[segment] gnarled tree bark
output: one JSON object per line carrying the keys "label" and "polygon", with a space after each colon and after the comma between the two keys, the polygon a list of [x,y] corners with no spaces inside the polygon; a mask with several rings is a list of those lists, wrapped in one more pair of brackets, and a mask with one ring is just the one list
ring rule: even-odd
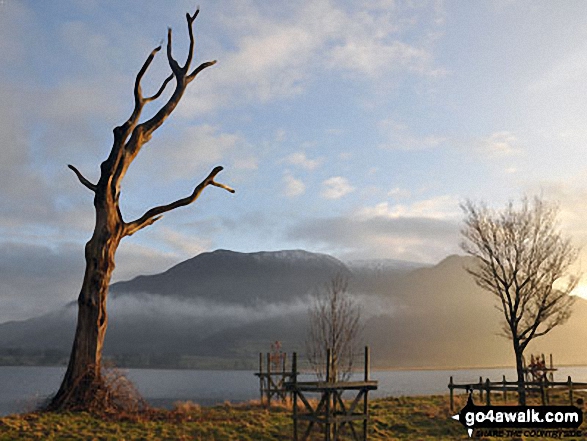
{"label": "gnarled tree bark", "polygon": [[[78,169],[69,165],[81,183],[94,193],[95,225],[93,234],[85,248],[86,267],[82,286],[78,301],[78,320],[73,346],[67,370],[59,390],[48,405],[48,410],[83,410],[104,408],[103,398],[104,384],[101,374],[102,352],[108,321],[106,304],[111,276],[115,266],[115,253],[122,239],[154,223],[165,213],[179,207],[193,203],[207,186],[212,185],[234,193],[233,189],[214,180],[216,176],[223,168],[219,166],[214,168],[205,179],[196,186],[192,194],[168,204],[151,208],[140,217],[130,222],[124,221],[119,204],[121,183],[129,166],[145,143],[149,141],[154,131],[160,127],[177,106],[188,85],[204,69],[213,65],[216,61],[202,63],[190,72],[190,66],[193,56],[194,46],[193,23],[199,12],[197,9],[193,15],[186,14],[190,44],[185,64],[181,67],[172,55],[172,31],[168,28],[167,49],[167,59],[172,72],[163,82],[157,92],[149,97],[144,97],[141,88],[141,81],[161,46],[151,52],[136,77],[134,88],[134,108],[128,120],[114,129],[114,141],[109,156],[100,166],[101,173],[98,182],[94,184],[84,177]],[[144,105],[160,98],[167,86],[175,79],[175,88],[170,97],[151,118],[143,122],[139,122]]]}

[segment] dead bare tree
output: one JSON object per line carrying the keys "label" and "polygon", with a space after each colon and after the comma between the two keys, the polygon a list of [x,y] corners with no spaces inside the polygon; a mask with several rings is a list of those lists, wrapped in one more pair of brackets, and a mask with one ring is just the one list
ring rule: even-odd
{"label": "dead bare tree", "polygon": [[461,232],[464,239],[461,246],[464,251],[476,258],[477,265],[468,269],[478,285],[496,296],[499,301],[496,306],[504,314],[503,335],[512,340],[516,363],[519,404],[525,406],[526,399],[523,364],[523,354],[530,341],[546,334],[569,318],[574,299],[570,294],[578,282],[578,275],[569,273],[569,269],[576,259],[579,252],[572,245],[570,240],[560,233],[556,219],[558,212],[557,208],[536,197],[531,202],[525,197],[518,210],[511,201],[502,212],[493,211],[483,204],[477,205],[469,201],[462,205],[465,216],[465,225]]}
{"label": "dead bare tree", "polygon": [[[348,277],[339,274],[333,277],[329,283],[322,290],[318,291],[309,310],[309,327],[306,342],[306,356],[319,379],[346,381],[351,376],[354,356],[360,349],[360,336],[362,329],[360,305],[355,302],[348,292]],[[330,378],[326,378],[327,349],[331,350]]]}
{"label": "dead bare tree", "polygon": [[[53,410],[76,409],[97,409],[100,403],[90,403],[97,400],[105,386],[101,373],[102,350],[108,322],[106,304],[111,275],[115,267],[115,253],[121,240],[152,224],[161,218],[163,214],[177,208],[193,203],[209,185],[216,186],[233,193],[233,189],[214,180],[223,167],[216,166],[203,181],[198,184],[190,195],[165,205],[157,206],[148,210],[140,217],[129,222],[124,220],[119,205],[121,183],[129,166],[144,145],[175,109],[187,87],[200,72],[216,63],[212,61],[205,62],[190,71],[194,50],[193,23],[199,13],[197,9],[193,15],[186,14],[189,38],[189,47],[185,63],[182,67],[172,56],[172,30],[168,29],[166,53],[171,72],[153,96],[144,97],[142,92],[141,81],[161,46],[155,48],[149,55],[137,75],[134,86],[134,108],[128,120],[114,129],[114,141],[109,155],[100,167],[100,176],[97,183],[91,183],[74,165],[67,166],[74,172],[81,183],[94,193],[95,225],[93,234],[85,247],[86,267],[82,286],[78,301],[78,318],[74,342],[68,366],[60,388],[49,404],[48,409]],[[169,98],[152,117],[143,122],[139,122],[144,106],[160,98],[168,85],[175,80],[175,88]]]}

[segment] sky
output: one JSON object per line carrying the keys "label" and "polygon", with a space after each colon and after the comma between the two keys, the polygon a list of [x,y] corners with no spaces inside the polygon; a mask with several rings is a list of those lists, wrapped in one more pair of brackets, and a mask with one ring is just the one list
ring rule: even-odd
{"label": "sky", "polygon": [[[295,0],[284,2],[253,0],[199,0],[201,12],[194,25],[196,44],[195,63],[219,60],[191,83],[179,106],[132,163],[122,186],[121,209],[126,221],[140,216],[149,208],[186,196],[217,165],[225,166],[217,180],[236,189],[235,195],[212,186],[192,205],[167,213],[161,221],[123,240],[118,252],[114,281],[160,272],[202,252],[221,248],[244,252],[295,249],[327,253],[344,260],[384,258],[433,263],[459,251],[462,201],[484,201],[497,208],[525,196],[540,195],[560,206],[561,227],[579,247],[587,243],[587,167],[585,159],[587,132],[587,4],[582,1],[493,1]],[[56,1],[0,0],[0,322],[28,318],[58,307],[77,298],[83,275],[83,247],[93,230],[92,195],[66,166],[72,164],[94,183],[112,145],[112,129],[126,120],[132,111],[134,78],[150,51],[165,40],[168,26],[173,29],[173,54],[181,62],[185,59],[188,39],[185,15],[198,5],[187,1],[62,0]],[[142,81],[146,96],[156,91],[170,70],[162,50]],[[145,118],[159,109],[157,100],[145,111]]]}

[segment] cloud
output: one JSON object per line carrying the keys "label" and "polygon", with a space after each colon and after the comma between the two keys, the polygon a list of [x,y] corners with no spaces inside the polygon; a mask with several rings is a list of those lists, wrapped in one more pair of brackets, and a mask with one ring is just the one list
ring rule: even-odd
{"label": "cloud", "polygon": [[569,92],[577,93],[577,88],[585,92],[584,78],[587,76],[587,64],[586,60],[587,54],[587,46],[583,44],[581,47],[576,47],[561,58],[553,60],[550,67],[546,71],[542,71],[540,75],[533,81],[529,84],[527,88],[530,93],[537,94]]}
{"label": "cloud", "polygon": [[283,182],[285,186],[284,193],[287,197],[295,197],[300,195],[304,193],[306,188],[304,183],[300,180],[295,178],[291,173],[285,171],[283,178]]}
{"label": "cloud", "polygon": [[[113,96],[112,83],[106,83],[105,79],[94,74],[94,77],[64,79],[57,85],[45,94],[46,101],[42,107],[42,117],[64,127],[78,127],[90,131],[92,122],[96,120],[112,119],[117,110],[115,106],[122,104],[121,100],[115,100]],[[132,98],[132,90],[129,86],[126,95],[129,102]],[[119,124],[125,121],[121,120]]]}
{"label": "cloud", "polygon": [[354,191],[354,187],[352,187],[346,178],[338,176],[324,180],[322,184],[323,188],[321,194],[322,197],[326,199],[339,199],[350,193]]}
{"label": "cloud", "polygon": [[[0,323],[9,320],[22,320],[40,315],[60,308],[66,304],[77,299],[83,280],[85,264],[83,244],[72,243],[64,240],[53,246],[12,242],[0,242]],[[194,252],[196,248],[188,249],[188,240],[182,248],[176,242],[182,238],[175,236],[166,238],[182,251],[181,252],[167,253],[155,248],[139,245],[128,240],[124,240],[119,247],[116,257],[116,266],[112,281],[127,280],[142,274],[150,274],[162,272],[185,258],[186,252]],[[191,240],[193,246],[195,241]]]}
{"label": "cloud", "polygon": [[283,162],[304,168],[308,170],[313,170],[317,168],[321,163],[323,159],[309,159],[304,152],[297,152],[293,153],[284,159]]}
{"label": "cloud", "polygon": [[522,151],[521,147],[520,147],[518,138],[512,133],[508,131],[500,131],[492,134],[488,137],[479,141],[478,146],[478,150],[483,154],[491,158],[504,158],[519,155]]}
{"label": "cloud", "polygon": [[[439,76],[445,73],[444,69],[435,66],[430,44],[431,40],[426,39],[416,40],[403,38],[409,31],[425,22],[421,14],[420,6],[414,3],[408,4],[381,5],[376,2],[363,2],[360,9],[352,12],[346,11],[341,18],[341,27],[336,42],[332,45],[327,62],[328,67],[337,70],[349,72],[373,78],[380,78],[394,72],[406,71],[425,76]],[[439,24],[435,19],[425,24],[435,30]]]}
{"label": "cloud", "polygon": [[93,219],[91,205],[91,196],[87,189],[83,188],[72,173],[67,169],[65,163],[56,165],[51,161],[46,161],[39,148],[32,143],[37,131],[31,130],[35,120],[35,94],[9,86],[0,88],[0,101],[4,104],[0,108],[0,144],[2,148],[2,161],[0,161],[0,240],[22,240],[28,242],[35,240],[44,243],[54,240],[67,242],[73,240],[81,232],[87,232],[89,216]]}
{"label": "cloud", "polygon": [[424,150],[438,147],[447,141],[446,137],[435,135],[416,135],[412,133],[408,126],[393,119],[389,118],[381,121],[378,124],[379,131],[383,140],[378,146],[380,148],[396,150]]}
{"label": "cloud", "polygon": [[587,225],[585,221],[585,213],[587,213],[587,187],[584,183],[587,176],[587,171],[574,177],[565,182],[541,182],[538,189],[533,189],[544,195],[545,199],[553,203],[558,204],[559,210],[559,218],[563,232],[571,236],[575,245],[581,247],[583,256],[587,257]]}
{"label": "cloud", "polygon": [[35,41],[36,34],[35,29],[33,15],[23,2],[9,1],[1,4],[0,17],[0,57],[6,65],[20,63],[26,60],[27,46]]}
{"label": "cloud", "polygon": [[[83,245],[64,241],[53,247],[43,245],[9,242],[0,242],[0,301],[3,305],[0,309],[0,321],[26,319],[61,307],[66,303],[76,299],[82,284],[85,265]],[[152,274],[162,272],[187,257],[191,257],[203,248],[197,248],[198,239],[183,237],[178,234],[165,237],[175,248],[174,252],[164,252],[159,249],[141,245],[128,240],[123,240],[116,253],[116,267],[112,281],[127,280],[142,274]],[[183,239],[184,244],[178,243]]]}
{"label": "cloud", "polygon": [[249,306],[232,303],[215,302],[207,299],[196,298],[192,299],[179,299],[144,293],[135,293],[131,294],[113,297],[111,303],[111,314],[122,317],[139,315],[144,317],[150,315],[156,317],[173,317],[177,320],[185,319],[214,321],[214,326],[227,327],[275,317],[286,317],[292,314],[306,313],[307,309],[307,299],[298,299],[294,302],[284,303],[268,303],[261,305]]}
{"label": "cloud", "polygon": [[247,33],[236,38],[234,49],[218,55],[219,65],[197,79],[201,87],[188,89],[180,110],[180,115],[189,116],[203,114],[239,102],[265,102],[278,98],[289,97],[301,93],[304,89],[303,83],[307,80],[309,59],[315,50],[318,38],[302,27],[295,24],[277,23],[269,18],[261,17],[253,10],[247,10],[248,17],[239,16],[234,18],[250,25]]}
{"label": "cloud", "polygon": [[459,240],[459,220],[457,216],[458,205],[455,198],[447,196],[417,201],[409,205],[397,205],[393,206],[386,202],[362,209],[345,216],[317,218],[301,221],[288,231],[287,239],[301,242],[311,247],[319,246],[344,258],[356,259],[377,258],[391,258],[431,263],[437,262],[448,254],[457,253]]}
{"label": "cloud", "polygon": [[288,234],[288,238],[310,244],[314,247],[320,245],[328,250],[332,250],[343,258],[363,259],[374,258],[391,258],[432,263],[438,261],[447,255],[458,252],[458,227],[457,222],[437,219],[404,217],[400,218],[390,218],[378,217],[366,219],[359,219],[351,217],[331,217],[304,221],[295,226]]}
{"label": "cloud", "polygon": [[[26,198],[28,193],[27,189],[31,188],[33,195],[41,185],[40,180],[30,174],[30,165],[31,159],[28,147],[28,135],[24,123],[25,111],[17,104],[21,96],[2,87],[0,91],[0,98],[3,104],[0,108],[0,120],[2,124],[2,130],[0,130],[0,144],[2,148],[2,160],[0,164],[0,181],[2,194],[7,195],[8,191],[11,197],[20,195]],[[11,185],[20,181],[21,186]]]}
{"label": "cloud", "polygon": [[170,251],[177,261],[184,260],[195,256],[203,252],[210,250],[212,246],[212,241],[192,234],[182,233],[167,227],[161,227],[154,232],[158,242],[162,242],[162,246]]}
{"label": "cloud", "polygon": [[266,102],[303,93],[311,82],[325,71],[379,79],[389,79],[389,73],[409,73],[424,76],[440,76],[445,70],[435,65],[430,38],[414,39],[410,31],[419,26],[437,29],[440,23],[426,15],[427,8],[413,5],[383,8],[365,3],[347,8],[335,2],[323,0],[298,5],[290,4],[260,9],[250,2],[234,3],[230,14],[222,15],[220,25],[229,30],[233,37],[231,47],[214,55],[221,61],[213,72],[206,72],[199,81],[202,87],[189,90],[180,110],[184,115],[197,115],[239,102]]}
{"label": "cloud", "polygon": [[[23,240],[35,234],[46,243],[52,240],[71,240],[87,227],[88,212],[77,207],[86,203],[91,207],[91,197],[66,167],[67,163],[76,164],[92,182],[98,176],[100,160],[104,158],[103,146],[111,143],[112,120],[123,107],[123,102],[132,104],[132,81],[128,82],[125,93],[121,93],[120,57],[111,54],[115,45],[111,33],[93,23],[54,21],[49,16],[50,25],[39,26],[38,20],[45,20],[37,9],[26,10],[23,3],[10,1],[1,7],[0,22],[0,55],[10,63],[10,69],[0,69],[0,101],[4,104],[0,110],[0,144],[2,148],[2,163],[0,167],[0,230],[3,237],[19,237]],[[22,47],[21,55],[13,54],[10,48]]]}
{"label": "cloud", "polygon": [[343,45],[333,48],[329,62],[329,67],[342,70],[352,70],[359,74],[375,77],[382,75],[390,66],[394,70],[404,69],[422,74],[431,74],[435,71],[429,69],[431,57],[430,53],[427,49],[415,47],[406,43],[395,41],[390,43],[374,40],[366,36],[364,40],[360,41],[348,39]]}
{"label": "cloud", "polygon": [[77,298],[82,281],[84,265],[83,248],[70,244],[64,243],[53,249],[47,246],[8,242],[2,242],[0,246],[0,301],[3,305],[0,309],[0,322],[30,318],[56,309]]}
{"label": "cloud", "polygon": [[357,216],[361,218],[367,218],[380,217],[394,219],[404,217],[419,217],[433,219],[454,219],[460,216],[459,205],[459,199],[451,195],[444,195],[438,197],[417,201],[410,204],[398,204],[392,205],[388,202],[383,202],[371,207],[365,207],[357,212]]}
{"label": "cloud", "polygon": [[160,248],[153,246],[140,244],[130,239],[126,239],[121,242],[116,254],[116,268],[113,274],[112,283],[123,280],[128,280],[140,275],[149,274],[153,274],[165,271],[175,264],[179,263],[185,255],[184,253],[172,248],[172,251],[165,251]]}
{"label": "cloud", "polygon": [[399,187],[394,187],[394,188],[388,191],[387,195],[392,197],[396,199],[405,199],[410,197],[412,192],[406,189],[403,189]]}
{"label": "cloud", "polygon": [[[219,125],[202,124],[186,127],[175,127],[170,131],[163,128],[162,132],[142,149],[129,168],[124,178],[121,199],[121,210],[127,220],[140,217],[147,209],[159,205],[167,204],[191,194],[196,186],[217,166],[222,166],[226,169],[217,176],[216,181],[239,189],[243,188],[242,182],[251,179],[258,167],[258,159],[253,153],[253,147],[243,139],[240,134],[223,132]],[[177,220],[182,218],[181,210],[176,210],[172,217]],[[203,195],[206,199],[208,193],[213,193],[217,190],[206,190]]]}
{"label": "cloud", "polygon": [[259,158],[252,156],[248,156],[246,157],[238,157],[232,160],[233,167],[239,170],[257,170],[259,166]]}
{"label": "cloud", "polygon": [[[4,246],[6,255],[20,262],[33,262],[45,275],[19,285],[12,276],[18,268],[4,268],[5,292],[15,294],[1,309],[16,319],[47,310],[77,296],[83,269],[83,243],[90,237],[94,221],[92,196],[66,167],[67,162],[76,165],[92,182],[97,180],[100,162],[109,154],[114,126],[123,123],[133,109],[132,88],[136,73],[164,31],[167,20],[176,9],[151,6],[138,10],[117,8],[117,20],[112,20],[112,9],[99,2],[68,2],[45,16],[44,8],[26,8],[26,3],[8,0],[0,9],[0,54],[6,62],[0,69],[0,102],[0,142],[3,156],[0,166],[0,240],[22,241]],[[303,4],[273,5],[229,0],[229,6],[222,5],[211,27],[224,26],[218,39],[215,35],[198,37],[197,64],[200,53],[218,48],[219,65],[207,70],[191,85],[175,113],[137,157],[123,183],[122,212],[128,220],[141,215],[146,208],[187,195],[217,162],[248,172],[259,169],[261,159],[240,132],[226,129],[218,123],[227,115],[214,115],[194,125],[194,115],[251,103],[265,102],[298,95],[324,76],[339,78],[340,74],[369,75],[369,83],[391,71],[428,76],[436,69],[430,46],[413,32],[418,27],[431,25],[417,10],[386,12],[387,7],[364,4],[347,6],[325,0]],[[115,281],[132,277],[138,274],[161,271],[182,257],[207,248],[211,244],[207,237],[195,237],[156,225],[152,231],[122,242],[117,254]],[[155,91],[169,70],[162,50],[145,76],[143,86],[146,96]],[[324,182],[323,197],[339,198],[353,190],[345,178],[335,177]],[[286,158],[293,171],[317,169],[323,160],[300,152]],[[291,197],[303,194],[307,187],[294,173],[283,174],[284,193]],[[186,41],[185,22],[180,13],[175,27],[174,53],[182,62]],[[342,56],[358,56],[357,49],[364,50],[363,58],[342,63]],[[156,111],[161,103],[156,102],[146,108],[143,120]],[[280,143],[287,132],[268,127]],[[401,22],[405,13],[415,20]],[[159,12],[158,20],[151,20],[154,10]],[[38,297],[43,288],[50,294]],[[268,229],[275,223],[267,219]]]}
{"label": "cloud", "polygon": [[204,124],[196,126],[191,126],[187,128],[182,132],[180,142],[176,145],[172,145],[157,161],[165,160],[169,171],[173,171],[174,177],[180,177],[191,178],[199,171],[202,166],[206,165],[210,166],[221,160],[239,144],[243,141],[238,135],[230,133],[221,132],[219,126],[215,126],[208,124]]}

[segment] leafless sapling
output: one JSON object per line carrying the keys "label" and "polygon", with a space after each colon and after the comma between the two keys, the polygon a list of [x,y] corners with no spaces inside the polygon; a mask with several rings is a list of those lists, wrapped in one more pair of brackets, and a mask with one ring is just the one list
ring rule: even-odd
{"label": "leafless sapling", "polygon": [[[351,295],[348,290],[348,277],[339,274],[333,277],[325,287],[317,292],[309,311],[309,326],[306,341],[306,352],[308,360],[319,379],[329,381],[347,381],[352,372],[354,356],[360,352],[362,327],[360,306]],[[331,364],[328,370],[329,378],[326,378],[327,350],[331,350]]]}

